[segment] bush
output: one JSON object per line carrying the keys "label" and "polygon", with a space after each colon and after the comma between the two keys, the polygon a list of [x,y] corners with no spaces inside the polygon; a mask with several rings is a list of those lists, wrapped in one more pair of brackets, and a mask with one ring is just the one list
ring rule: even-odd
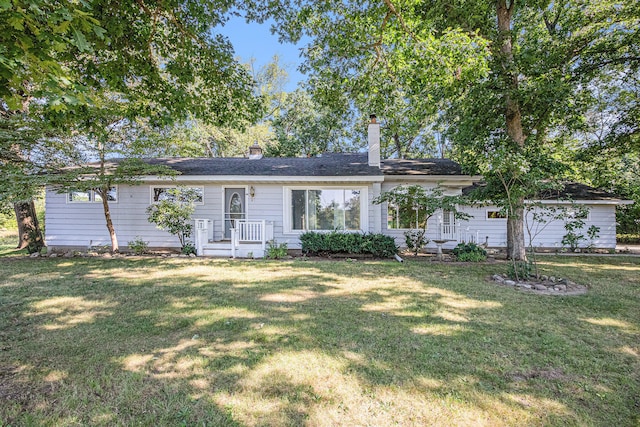
{"label": "bush", "polygon": [[134,240],[127,243],[128,248],[135,254],[137,255],[141,255],[147,252],[148,250],[148,242],[145,242],[140,236],[136,236]]}
{"label": "bush", "polygon": [[640,244],[640,235],[634,234],[619,234],[616,236],[618,244],[619,243],[626,244]]}
{"label": "bush", "polygon": [[525,279],[531,276],[533,269],[533,264],[528,261],[513,261],[508,264],[507,276],[513,280],[518,280]]}
{"label": "bush", "polygon": [[279,244],[274,240],[269,240],[265,256],[269,259],[280,259],[285,257],[288,253],[288,247],[286,243]]}
{"label": "bush", "polygon": [[486,260],[487,252],[483,248],[479,246],[474,243],[460,243],[453,249],[453,253],[456,257],[458,261],[469,262],[478,262]]}
{"label": "bush", "polygon": [[404,233],[405,238],[405,242],[409,250],[417,256],[419,251],[427,244],[431,241],[425,236],[427,230],[421,229],[412,229],[414,230],[409,230]]}
{"label": "bush", "polygon": [[376,257],[386,258],[397,254],[398,249],[393,238],[382,234],[367,234],[338,232],[334,231],[329,233],[307,232],[300,236],[303,254],[320,254],[322,255],[340,253],[353,254],[370,254]]}
{"label": "bush", "polygon": [[187,241],[181,249],[181,254],[188,255],[193,254],[197,254],[196,246],[192,243],[194,242]]}

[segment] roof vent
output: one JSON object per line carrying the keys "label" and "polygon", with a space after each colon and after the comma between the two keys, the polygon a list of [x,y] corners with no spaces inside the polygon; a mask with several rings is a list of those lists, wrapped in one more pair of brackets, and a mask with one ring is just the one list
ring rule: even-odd
{"label": "roof vent", "polygon": [[250,147],[249,148],[249,159],[259,159],[263,158],[263,151],[261,147],[259,145],[257,141]]}

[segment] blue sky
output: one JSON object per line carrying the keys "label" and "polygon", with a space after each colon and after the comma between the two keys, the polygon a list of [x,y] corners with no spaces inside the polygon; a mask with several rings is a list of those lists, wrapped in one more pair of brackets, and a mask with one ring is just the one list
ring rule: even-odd
{"label": "blue sky", "polygon": [[247,62],[254,57],[256,70],[270,61],[276,53],[280,58],[280,64],[286,70],[289,75],[289,81],[285,89],[288,91],[293,91],[299,81],[304,80],[304,75],[298,72],[297,68],[301,61],[299,54],[301,45],[285,44],[279,43],[277,35],[272,35],[270,31],[270,23],[261,24],[253,23],[246,23],[243,17],[234,17],[223,27],[215,29],[228,37],[233,45],[237,56],[241,58],[242,62]]}

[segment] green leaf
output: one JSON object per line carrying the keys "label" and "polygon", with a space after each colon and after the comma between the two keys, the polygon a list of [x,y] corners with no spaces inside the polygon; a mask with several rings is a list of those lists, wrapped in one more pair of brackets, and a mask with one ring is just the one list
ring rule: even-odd
{"label": "green leaf", "polygon": [[91,47],[90,47],[84,34],[76,29],[74,29],[73,32],[75,45],[81,50],[79,51],[87,52],[91,50]]}

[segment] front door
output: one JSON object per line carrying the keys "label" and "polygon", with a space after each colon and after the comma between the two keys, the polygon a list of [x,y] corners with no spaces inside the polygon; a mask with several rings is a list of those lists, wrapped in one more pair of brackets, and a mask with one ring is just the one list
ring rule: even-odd
{"label": "front door", "polygon": [[228,239],[231,238],[230,229],[234,227],[237,220],[246,219],[245,198],[245,188],[225,188],[224,224],[224,237]]}
{"label": "front door", "polygon": [[451,240],[456,240],[456,230],[454,214],[453,212],[445,209],[442,213],[442,218],[441,229],[442,239]]}

